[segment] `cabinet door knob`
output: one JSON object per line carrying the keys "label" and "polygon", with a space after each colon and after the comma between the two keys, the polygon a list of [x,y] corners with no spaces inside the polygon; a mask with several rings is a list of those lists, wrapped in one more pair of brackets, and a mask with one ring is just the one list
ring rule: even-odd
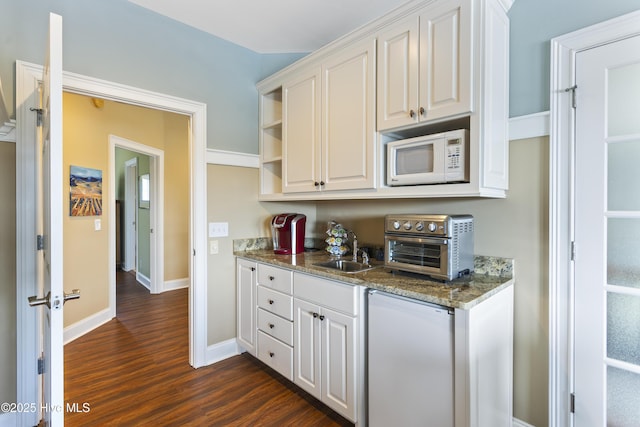
{"label": "cabinet door knob", "polygon": [[268,325],[270,329],[273,329],[275,325],[271,323],[268,324]]}
{"label": "cabinet door knob", "polygon": [[257,269],[255,267],[251,267],[251,271],[255,271]]}
{"label": "cabinet door knob", "polygon": [[324,315],[320,315],[319,317],[320,321],[322,321],[326,318],[325,317]]}
{"label": "cabinet door knob", "polygon": [[269,356],[272,357],[274,357],[274,353],[273,352],[269,352]]}
{"label": "cabinet door knob", "polygon": [[272,305],[274,304],[274,300],[270,299],[269,298],[268,302],[271,306]]}
{"label": "cabinet door knob", "polygon": [[274,276],[270,276],[268,277],[270,281],[272,281],[276,278]]}
{"label": "cabinet door knob", "polygon": [[419,110],[419,114],[422,116],[424,116],[426,111],[424,107],[420,107]]}
{"label": "cabinet door knob", "polygon": [[415,112],[412,108],[409,113],[410,117],[413,118],[415,117]]}
{"label": "cabinet door knob", "polygon": [[314,181],[314,186],[317,187],[321,186],[320,185],[320,183],[316,181],[315,183]]}
{"label": "cabinet door knob", "polygon": [[314,318],[317,318],[318,317],[318,313],[313,312],[311,313]]}
{"label": "cabinet door knob", "polygon": [[325,184],[325,182],[324,181],[320,181],[320,186],[324,186]]}

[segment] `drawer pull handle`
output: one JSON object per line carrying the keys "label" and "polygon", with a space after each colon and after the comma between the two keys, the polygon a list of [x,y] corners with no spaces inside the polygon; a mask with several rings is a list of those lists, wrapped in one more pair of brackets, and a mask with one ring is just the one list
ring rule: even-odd
{"label": "drawer pull handle", "polygon": [[268,302],[270,305],[273,305],[275,301],[271,299],[269,299]]}
{"label": "drawer pull handle", "polygon": [[270,281],[276,280],[275,279],[275,277],[274,276],[270,276],[268,277]]}
{"label": "drawer pull handle", "polygon": [[270,329],[272,329],[276,326],[274,324],[270,323],[268,325]]}
{"label": "drawer pull handle", "polygon": [[273,358],[274,357],[274,353],[273,352],[269,352],[269,356]]}

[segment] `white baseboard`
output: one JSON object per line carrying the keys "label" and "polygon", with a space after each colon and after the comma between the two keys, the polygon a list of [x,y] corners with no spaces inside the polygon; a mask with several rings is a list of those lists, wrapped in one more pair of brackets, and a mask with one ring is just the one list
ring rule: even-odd
{"label": "white baseboard", "polygon": [[209,365],[239,354],[240,354],[239,348],[237,342],[235,338],[233,338],[207,347],[207,351],[206,358],[206,364]]}
{"label": "white baseboard", "polygon": [[516,418],[513,418],[513,422],[512,426],[515,427],[536,427],[532,425],[520,420]]}
{"label": "white baseboard", "polygon": [[109,308],[107,308],[75,323],[69,326],[64,329],[64,345],[82,336],[109,321],[114,317]]}
{"label": "white baseboard", "polygon": [[181,278],[183,279],[178,279],[167,281],[164,282],[163,289],[160,291],[163,292],[170,291],[179,289],[188,288],[190,284],[190,279],[188,278]]}
{"label": "white baseboard", "polygon": [[151,285],[150,278],[149,278],[142,274],[138,272],[136,272],[136,279],[137,281],[148,289],[151,290]]}

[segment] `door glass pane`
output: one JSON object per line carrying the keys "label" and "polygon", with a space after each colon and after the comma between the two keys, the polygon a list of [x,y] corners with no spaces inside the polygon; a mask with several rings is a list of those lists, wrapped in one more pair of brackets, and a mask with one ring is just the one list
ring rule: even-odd
{"label": "door glass pane", "polygon": [[640,248],[640,219],[618,218],[608,218],[607,243],[607,280],[608,284],[624,286],[636,288],[640,288]]}
{"label": "door glass pane", "polygon": [[640,366],[640,297],[630,295],[608,292],[607,297],[607,356],[610,358],[635,364]]}
{"label": "door glass pane", "polygon": [[[640,181],[640,141],[635,141],[612,143],[608,144],[608,210],[640,210],[640,191],[638,191],[637,186]],[[640,117],[636,120],[640,123]]]}
{"label": "door glass pane", "polygon": [[640,392],[640,375],[609,366],[607,369],[608,382],[607,380],[607,427],[637,427],[640,419]]}
{"label": "door glass pane", "polygon": [[608,136],[616,136],[640,133],[640,120],[638,120],[638,111],[640,111],[640,64],[633,64],[608,70],[608,103],[607,107],[608,117]]}

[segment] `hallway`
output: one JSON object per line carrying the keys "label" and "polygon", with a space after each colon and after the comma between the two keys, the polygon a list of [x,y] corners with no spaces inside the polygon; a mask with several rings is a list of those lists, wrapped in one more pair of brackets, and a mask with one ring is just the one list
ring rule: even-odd
{"label": "hallway", "polygon": [[66,412],[65,421],[67,426],[108,425],[124,425],[265,426],[349,426],[350,424],[259,362],[247,355],[236,356],[213,365],[195,370],[188,363],[188,290],[184,289],[152,295],[128,273],[117,272],[117,318],[65,346],[65,403],[77,411]]}

